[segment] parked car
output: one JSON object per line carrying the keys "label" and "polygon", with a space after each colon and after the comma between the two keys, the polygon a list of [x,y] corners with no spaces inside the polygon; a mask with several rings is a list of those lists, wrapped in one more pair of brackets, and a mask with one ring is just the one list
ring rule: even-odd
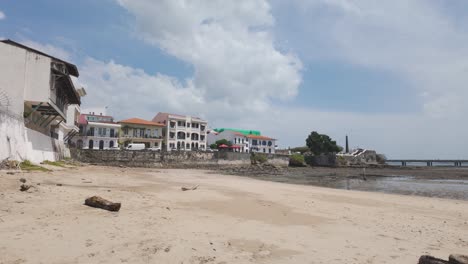
{"label": "parked car", "polygon": [[161,147],[153,147],[151,148],[147,148],[147,150],[154,151],[161,151]]}
{"label": "parked car", "polygon": [[145,148],[145,144],[141,143],[132,143],[130,144],[124,149],[129,150],[144,150]]}

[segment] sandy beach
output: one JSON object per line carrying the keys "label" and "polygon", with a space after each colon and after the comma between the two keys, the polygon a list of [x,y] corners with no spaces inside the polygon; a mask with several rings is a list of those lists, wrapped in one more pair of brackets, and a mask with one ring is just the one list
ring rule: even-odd
{"label": "sandy beach", "polygon": [[[263,181],[237,176],[231,176],[200,170],[185,170],[118,168],[91,166],[73,168],[56,169],[52,172],[37,172],[8,174],[4,171],[0,172],[0,263],[240,263],[416,263],[420,255],[427,254],[446,259],[450,253],[468,253],[468,201],[341,190]],[[83,206],[85,198],[95,195],[123,204],[119,213]],[[26,192],[19,192],[20,178],[35,186]],[[182,192],[180,187],[199,185],[198,190]]]}

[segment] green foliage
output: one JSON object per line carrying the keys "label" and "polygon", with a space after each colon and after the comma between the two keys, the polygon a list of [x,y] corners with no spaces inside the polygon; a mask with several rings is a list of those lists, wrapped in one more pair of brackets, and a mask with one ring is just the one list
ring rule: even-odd
{"label": "green foliage", "polygon": [[232,146],[232,143],[229,141],[225,139],[222,139],[215,142],[215,143],[217,146],[218,148],[220,145],[224,145],[223,144],[228,146]]}
{"label": "green foliage", "polygon": [[55,166],[61,167],[65,167],[65,163],[61,161],[52,161],[46,160],[42,162],[44,163],[43,164]]}
{"label": "green foliage", "polygon": [[292,154],[290,157],[289,162],[289,166],[296,167],[301,167],[305,166],[305,163],[304,156],[300,154]]}
{"label": "green foliage", "polygon": [[293,153],[297,153],[298,152],[302,154],[306,153],[307,152],[311,150],[306,146],[303,147],[296,147],[291,149],[292,154]]}
{"label": "green foliage", "polygon": [[20,163],[20,167],[22,170],[29,171],[39,171],[46,172],[51,171],[43,167],[36,165],[32,163],[28,160],[26,160]]}
{"label": "green foliage", "polygon": [[324,134],[320,134],[315,131],[313,131],[308,137],[306,140],[306,144],[307,146],[314,155],[318,155],[332,153],[336,153],[342,150],[342,148],[336,144],[336,141],[333,141],[329,136]]}
{"label": "green foliage", "polygon": [[250,157],[251,161],[251,164],[264,163],[266,163],[268,160],[268,158],[266,154],[260,153],[256,153],[252,152]]}
{"label": "green foliage", "polygon": [[210,149],[217,149],[218,145],[215,143],[214,143],[210,145]]}

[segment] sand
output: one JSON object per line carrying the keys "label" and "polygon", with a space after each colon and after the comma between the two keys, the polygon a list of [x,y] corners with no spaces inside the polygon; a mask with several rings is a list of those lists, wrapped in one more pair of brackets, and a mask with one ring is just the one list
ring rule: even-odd
{"label": "sand", "polygon": [[[0,263],[267,263],[416,263],[420,255],[429,254],[446,259],[450,253],[468,253],[468,201],[463,201],[340,190],[263,181],[199,170],[138,169],[87,166],[70,169],[62,169],[46,173],[18,173],[11,175],[0,171]],[[123,204],[119,213],[83,206],[85,198],[95,195]],[[20,180],[23,176],[34,187],[27,192],[19,192]],[[198,185],[198,190],[182,192],[180,187]]]}

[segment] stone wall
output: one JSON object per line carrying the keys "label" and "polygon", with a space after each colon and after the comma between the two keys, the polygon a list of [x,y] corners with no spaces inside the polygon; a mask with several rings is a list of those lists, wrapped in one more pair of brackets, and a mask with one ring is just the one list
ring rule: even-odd
{"label": "stone wall", "polygon": [[[250,154],[246,153],[220,152],[179,151],[163,152],[151,151],[107,150],[71,149],[71,157],[81,162],[115,166],[144,167],[163,167],[186,168],[198,168],[218,166],[229,165],[245,165],[250,164]],[[289,161],[289,156],[275,155],[271,154],[266,156],[268,157],[268,163],[281,166],[287,166]]]}

